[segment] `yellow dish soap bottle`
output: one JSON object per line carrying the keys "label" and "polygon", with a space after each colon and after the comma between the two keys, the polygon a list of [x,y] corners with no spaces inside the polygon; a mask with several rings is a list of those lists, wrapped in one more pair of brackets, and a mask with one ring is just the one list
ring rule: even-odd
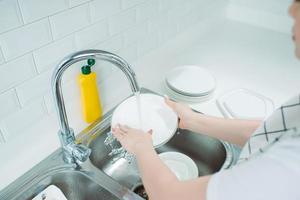
{"label": "yellow dish soap bottle", "polygon": [[91,71],[91,67],[95,64],[95,60],[93,59],[88,59],[88,65],[83,66],[81,69],[81,73],[78,77],[78,83],[80,88],[81,100],[83,118],[85,122],[90,123],[94,122],[96,120],[102,116],[102,107],[100,102],[100,98],[98,93],[96,77],[96,73]]}

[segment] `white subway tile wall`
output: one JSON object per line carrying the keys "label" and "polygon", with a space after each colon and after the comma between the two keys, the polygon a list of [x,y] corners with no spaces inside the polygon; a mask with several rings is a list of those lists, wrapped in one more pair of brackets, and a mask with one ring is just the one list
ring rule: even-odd
{"label": "white subway tile wall", "polygon": [[[70,53],[87,48],[96,48],[114,52],[123,57],[131,63],[152,50],[159,47],[179,33],[185,31],[187,27],[210,16],[204,16],[200,13],[208,7],[213,14],[214,8],[196,0],[105,0],[1,0],[0,5],[0,143],[8,143],[38,124],[47,117],[55,117],[50,83],[52,72],[57,62]],[[130,89],[128,85],[125,76],[109,63],[98,62],[94,69],[98,76],[98,81],[101,98],[103,102],[105,112],[127,95]],[[63,91],[68,113],[71,113],[70,120],[71,126],[77,131],[76,127],[86,127],[85,123],[81,120],[79,91],[76,81],[76,77],[80,70],[81,63],[68,70],[63,81]],[[227,0],[210,0],[210,2],[218,2]],[[57,131],[58,127],[53,127],[53,132]],[[53,137],[57,137],[54,132]]]}
{"label": "white subway tile wall", "polygon": [[0,129],[0,144],[4,144],[5,140],[3,135]]}
{"label": "white subway tile wall", "polygon": [[30,105],[24,107],[20,110],[10,115],[0,122],[1,126],[1,130],[3,134],[6,141],[8,141],[12,139],[25,132],[25,130],[30,128],[35,125],[36,125],[36,123],[43,119],[47,116],[47,112],[46,110],[45,103],[42,99],[38,99],[31,102]]}
{"label": "white subway tile wall", "polygon": [[0,48],[0,65],[4,63],[5,62],[4,57]]}
{"label": "white subway tile wall", "polygon": [[119,33],[133,26],[136,22],[136,11],[135,9],[131,9],[126,11],[112,17],[109,21],[109,30],[112,35],[114,35]]}
{"label": "white subway tile wall", "polygon": [[1,15],[0,20],[0,33],[2,33],[9,30],[20,26],[23,24],[22,17],[20,12],[19,7],[17,0],[4,0],[0,1],[0,11]]}
{"label": "white subway tile wall", "polygon": [[45,71],[50,69],[54,69],[55,65],[58,62],[64,57],[69,54],[73,52],[76,47],[74,38],[74,34],[53,42],[41,48],[34,51],[33,54],[38,72],[41,73]]}
{"label": "white subway tile wall", "polygon": [[68,8],[68,1],[66,0],[50,0],[52,1],[46,0],[18,0],[23,17],[25,23],[29,23],[56,13],[66,9]]}
{"label": "white subway tile wall", "polygon": [[117,52],[117,54],[122,55],[122,56],[126,61],[130,63],[137,59],[137,46],[135,45],[130,45],[132,46],[128,46],[124,48]]}
{"label": "white subway tile wall", "polygon": [[74,32],[79,30],[89,25],[90,21],[89,8],[87,4],[86,4],[79,6],[53,16],[49,17],[50,22],[53,35],[53,38],[56,39],[60,38]]}
{"label": "white subway tile wall", "polygon": [[128,46],[131,45],[136,44],[144,38],[149,32],[149,22],[143,22],[138,24],[132,28],[131,28],[123,33],[124,37],[124,46]]}
{"label": "white subway tile wall", "polygon": [[153,17],[158,13],[159,4],[160,3],[156,0],[152,1],[146,1],[148,2],[142,5],[137,8],[137,17],[136,17],[138,22],[141,22]]}
{"label": "white subway tile wall", "polygon": [[19,99],[21,106],[24,106],[28,104],[32,101],[37,98],[40,98],[43,94],[51,89],[51,80],[52,70],[48,70],[47,72],[40,74],[37,76],[31,79],[16,87],[16,91],[19,98]]}
{"label": "white subway tile wall", "polygon": [[70,7],[72,7],[85,3],[91,1],[89,0],[70,0]]}
{"label": "white subway tile wall", "polygon": [[24,26],[5,33],[0,35],[0,45],[6,60],[11,60],[40,47],[51,42],[52,40],[50,28],[48,19],[44,19],[31,24],[29,24]]}
{"label": "white subway tile wall", "polygon": [[76,33],[75,34],[75,38],[76,44],[79,49],[83,49],[88,48],[100,42],[102,42],[106,40],[109,36],[108,23],[105,21],[100,21]]}
{"label": "white subway tile wall", "polygon": [[253,25],[262,27],[284,33],[289,34],[291,33],[290,27],[292,27],[292,19],[288,15],[288,9],[291,4],[292,0],[279,0],[275,1],[269,0],[230,0],[230,5],[227,9],[227,17],[230,19],[239,21]]}
{"label": "white subway tile wall", "polygon": [[17,111],[20,109],[20,104],[18,99],[16,93],[15,89],[12,89],[5,92],[0,95],[0,111],[1,109],[0,116],[0,120],[6,119],[5,118],[9,115]]}
{"label": "white subway tile wall", "polygon": [[3,92],[16,86],[23,83],[25,81],[35,77],[36,73],[36,71],[33,58],[31,54],[27,54],[27,55],[21,57],[17,59],[2,65],[0,65],[0,72],[1,70],[0,77],[0,92]]}
{"label": "white subway tile wall", "polygon": [[118,35],[113,37],[112,37],[108,40],[106,41],[95,45],[94,48],[101,49],[111,52],[115,53],[120,50],[123,46],[124,40],[122,35]]}
{"label": "white subway tile wall", "polygon": [[122,8],[125,9],[132,7],[138,4],[143,2],[144,1],[146,0],[122,0]]}
{"label": "white subway tile wall", "polygon": [[252,1],[246,0],[231,0],[229,1],[233,4],[244,6],[257,10],[272,12],[273,14],[286,15],[287,10],[292,1],[293,0],[279,0],[275,1],[269,0],[250,0]]}
{"label": "white subway tile wall", "polygon": [[119,0],[108,0],[110,1],[104,0],[94,0],[90,4],[89,3],[90,7],[91,18],[93,22],[105,19],[106,18],[110,17],[115,14],[121,11],[121,1]]}
{"label": "white subway tile wall", "polygon": [[105,61],[98,61],[95,65],[94,69],[92,70],[97,73],[97,80],[98,84],[101,84],[106,78],[110,76],[113,71],[113,69],[116,69],[112,64],[108,63]]}

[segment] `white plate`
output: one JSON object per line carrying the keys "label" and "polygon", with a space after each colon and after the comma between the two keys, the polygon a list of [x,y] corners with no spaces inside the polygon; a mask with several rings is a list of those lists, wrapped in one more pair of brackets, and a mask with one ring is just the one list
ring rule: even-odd
{"label": "white plate", "polygon": [[194,179],[198,177],[198,170],[197,166],[193,160],[191,158],[184,154],[177,152],[167,152],[159,154],[160,159],[163,161],[176,176],[179,180],[184,181]]}
{"label": "white plate", "polygon": [[151,94],[140,94],[140,103],[141,113],[138,112],[138,102],[136,96],[133,96],[127,99],[118,106],[114,112],[112,116],[111,126],[114,127],[118,124],[127,125],[131,127],[141,129],[144,131],[149,131],[151,128],[153,131],[152,138],[154,147],[158,147],[166,143],[173,136],[177,129],[178,122],[178,118],[176,114],[169,106],[165,104],[163,97],[157,95]]}
{"label": "white plate", "polygon": [[199,103],[207,101],[213,98],[214,94],[213,92],[210,93],[206,95],[197,97],[186,96],[181,94],[177,93],[169,88],[166,84],[165,86],[165,90],[169,97],[177,101],[187,103]]}
{"label": "white plate", "polygon": [[36,196],[31,200],[67,200],[63,193],[62,192],[59,188],[53,185],[51,185],[49,186]]}
{"label": "white plate", "polygon": [[196,66],[181,66],[173,69],[168,73],[165,79],[167,85],[174,91],[183,95],[190,96],[194,96],[196,97],[206,95],[214,90],[216,85],[215,80],[215,79],[210,72],[206,69],[202,67]]}

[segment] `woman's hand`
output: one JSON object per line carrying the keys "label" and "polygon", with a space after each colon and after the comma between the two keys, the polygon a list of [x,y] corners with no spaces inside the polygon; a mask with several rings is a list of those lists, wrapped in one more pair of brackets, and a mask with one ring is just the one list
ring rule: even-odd
{"label": "woman's hand", "polygon": [[118,140],[125,149],[130,153],[134,155],[136,155],[141,152],[145,150],[153,149],[152,136],[152,130],[147,131],[149,132],[144,132],[141,130],[136,129],[123,125],[117,125],[116,127],[112,128],[112,132],[113,134]]}
{"label": "woman's hand", "polygon": [[179,128],[184,129],[192,129],[192,125],[195,118],[196,113],[187,105],[179,103],[176,102],[171,100],[167,97],[165,97],[165,100],[166,104],[174,110],[174,112],[176,112],[180,120],[179,121]]}

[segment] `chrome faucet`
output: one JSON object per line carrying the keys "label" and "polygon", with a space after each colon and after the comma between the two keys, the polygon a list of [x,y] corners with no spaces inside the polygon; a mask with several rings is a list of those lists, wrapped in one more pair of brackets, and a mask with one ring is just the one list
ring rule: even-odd
{"label": "chrome faucet", "polygon": [[134,72],[126,61],[120,57],[112,53],[100,50],[84,50],[72,54],[64,58],[57,66],[53,73],[52,78],[52,91],[55,105],[58,116],[60,129],[59,134],[60,141],[63,149],[64,157],[64,161],[68,163],[74,163],[83,162],[87,160],[91,152],[89,148],[81,144],[76,144],[74,132],[69,126],[63,97],[61,84],[62,78],[63,73],[72,65],[78,62],[83,60],[94,59],[98,59],[108,61],[116,66],[124,72],[130,84],[133,93],[136,93],[140,91]]}

